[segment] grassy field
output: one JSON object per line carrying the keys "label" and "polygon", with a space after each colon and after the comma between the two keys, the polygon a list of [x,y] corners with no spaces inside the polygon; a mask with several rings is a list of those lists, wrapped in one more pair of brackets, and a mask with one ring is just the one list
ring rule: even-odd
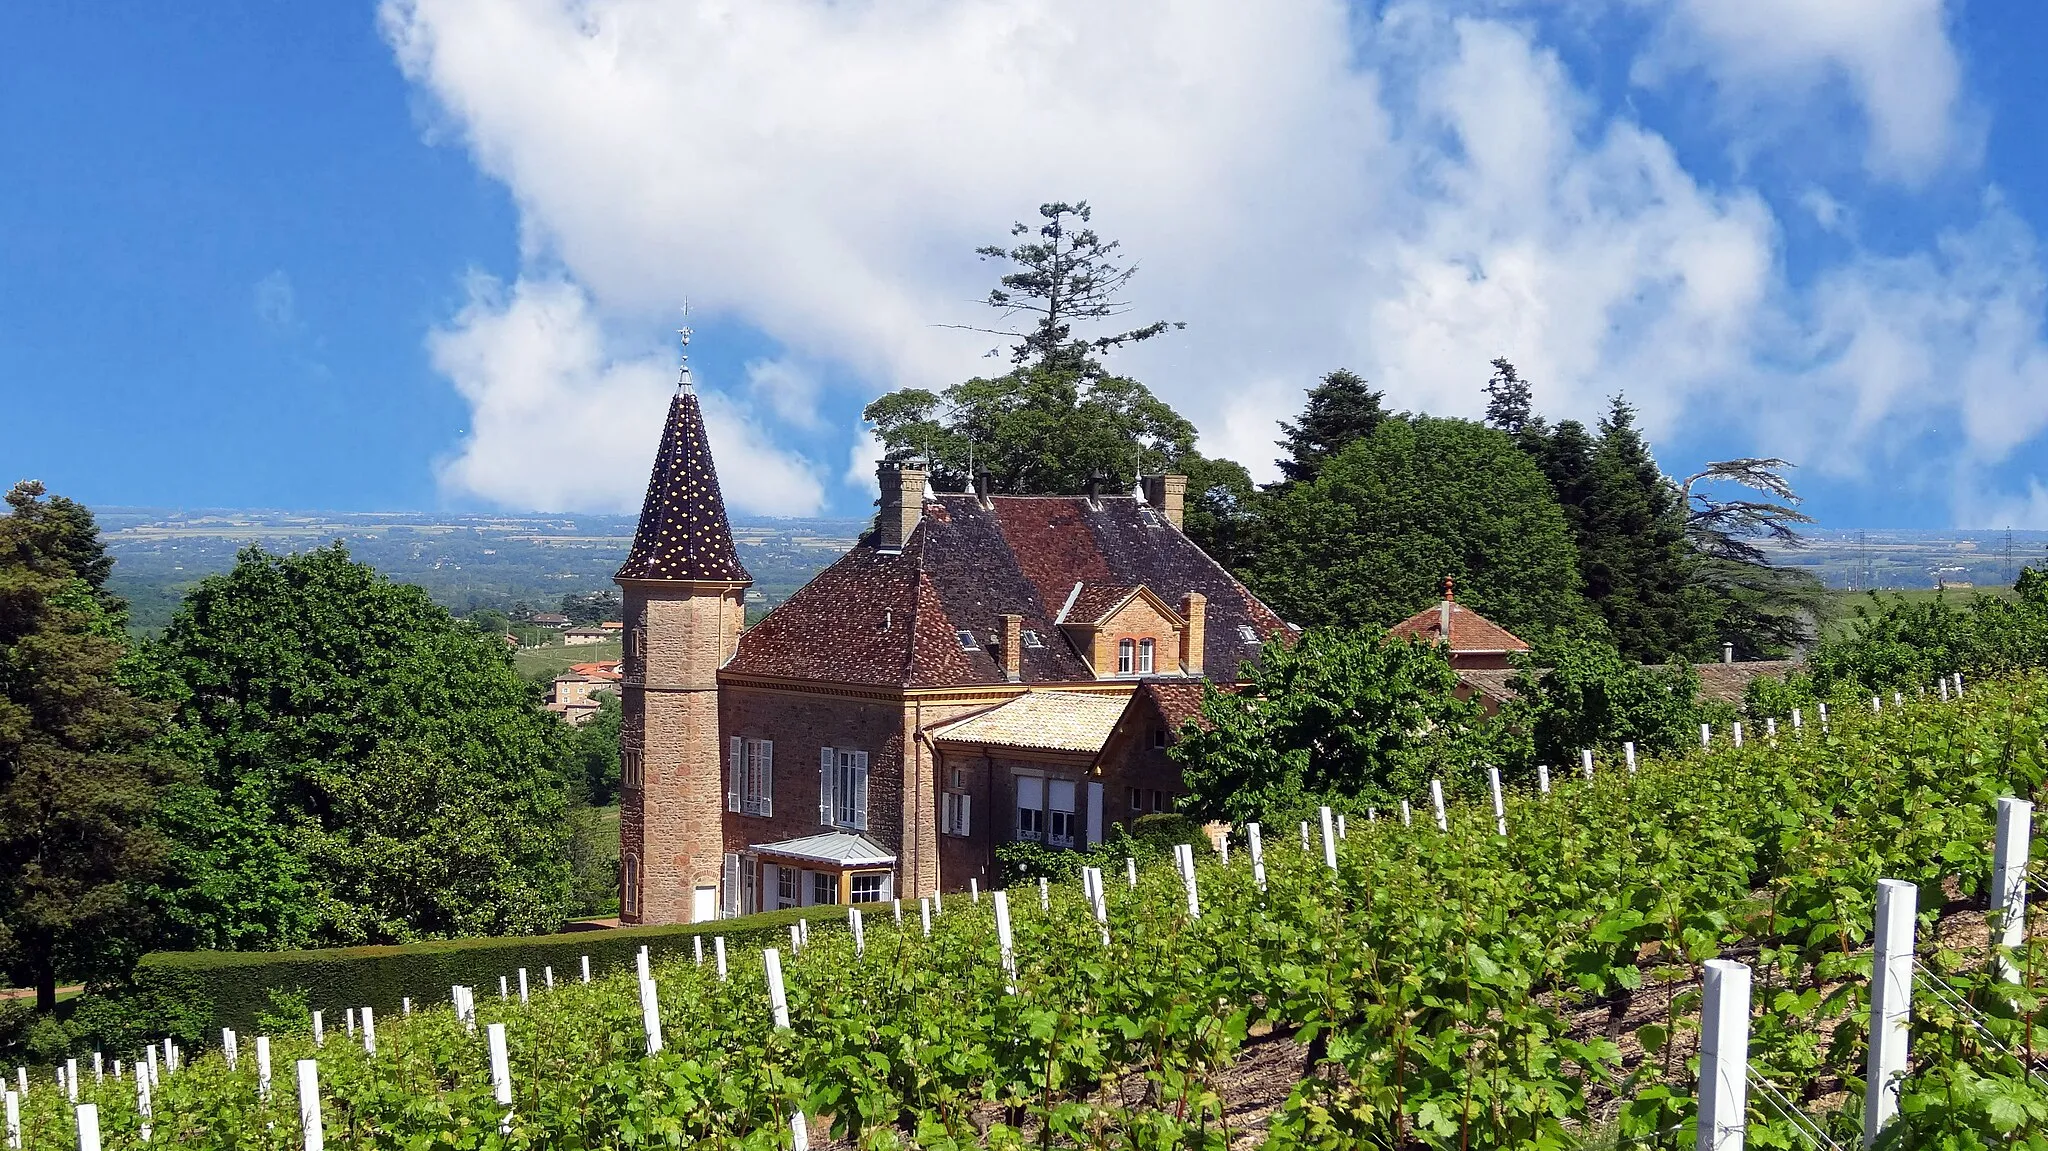
{"label": "grassy field", "polygon": [[[1965,607],[1973,597],[1979,594],[2008,599],[2013,593],[2009,587],[1991,586],[1940,590],[1924,588],[1881,590],[1876,593],[1881,601],[1897,599],[1912,603],[1930,602],[1940,598],[1957,608]],[[1834,595],[1834,611],[1822,628],[1822,639],[1833,639],[1848,634],[1854,623],[1858,606],[1872,606],[1870,593],[1861,591],[1835,591]]]}
{"label": "grassy field", "polygon": [[530,679],[551,678],[576,663],[611,661],[621,658],[621,642],[610,641],[594,644],[565,646],[557,639],[549,646],[519,650],[513,654],[515,667],[521,675]]}

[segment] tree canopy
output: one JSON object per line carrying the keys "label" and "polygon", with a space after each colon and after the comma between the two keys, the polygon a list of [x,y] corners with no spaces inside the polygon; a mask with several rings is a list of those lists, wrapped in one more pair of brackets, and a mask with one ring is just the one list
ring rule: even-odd
{"label": "tree canopy", "polygon": [[227,949],[276,948],[551,930],[558,925],[569,896],[563,728],[515,673],[500,643],[449,616],[418,588],[386,580],[336,546],[284,557],[250,547],[231,570],[196,586],[154,650],[174,708],[169,741],[196,773],[164,806],[173,874],[156,892],[174,932],[188,945]]}
{"label": "tree canopy", "polygon": [[58,973],[94,977],[117,973],[136,956],[141,886],[155,876],[163,847],[148,820],[171,766],[149,747],[161,715],[129,689],[138,671],[129,661],[117,603],[102,593],[111,564],[99,546],[91,512],[68,500],[46,497],[41,484],[25,481],[7,493],[8,514],[0,520],[0,957],[15,985],[35,988],[39,1010],[54,1011]]}
{"label": "tree canopy", "polygon": [[1383,406],[1384,393],[1372,389],[1363,378],[1346,369],[1337,369],[1323,376],[1319,384],[1309,389],[1300,421],[1280,423],[1284,438],[1276,443],[1288,453],[1276,462],[1287,482],[1303,482],[1315,479],[1324,461],[1353,442],[1368,436],[1389,416]]}
{"label": "tree canopy", "polygon": [[1254,590],[1284,617],[1297,624],[1384,628],[1439,599],[1445,576],[1455,577],[1459,600],[1532,642],[1563,629],[1598,625],[1582,600],[1576,550],[1547,479],[1506,433],[1470,421],[1406,415],[1391,418],[1326,461],[1314,480],[1274,490],[1263,505],[1257,547],[1243,572]]}

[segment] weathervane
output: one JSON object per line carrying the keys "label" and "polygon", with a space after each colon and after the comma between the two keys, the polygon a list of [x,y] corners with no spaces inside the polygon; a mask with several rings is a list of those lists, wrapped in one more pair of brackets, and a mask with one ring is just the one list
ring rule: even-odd
{"label": "weathervane", "polygon": [[[688,359],[688,348],[693,331],[686,323],[677,329],[681,348],[678,388],[687,388],[693,386]],[[690,309],[686,302],[679,311],[686,320]]]}

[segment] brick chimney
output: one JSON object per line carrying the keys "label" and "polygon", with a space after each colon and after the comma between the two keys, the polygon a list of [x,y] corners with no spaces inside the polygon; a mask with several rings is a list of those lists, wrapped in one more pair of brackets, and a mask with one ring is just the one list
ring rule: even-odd
{"label": "brick chimney", "polygon": [[1013,683],[1021,682],[1022,640],[1022,616],[1017,614],[1006,614],[1001,617],[1002,623],[999,635],[1002,653],[1001,660],[1006,680]]}
{"label": "brick chimney", "polygon": [[900,551],[920,520],[923,509],[923,499],[928,477],[926,470],[900,462],[884,461],[878,465],[877,473],[880,492],[880,514],[878,522],[876,545],[879,550],[891,552]]}
{"label": "brick chimney", "polygon": [[1206,597],[1200,593],[1191,591],[1183,599],[1179,609],[1187,623],[1181,634],[1180,660],[1185,673],[1195,677],[1204,674],[1204,651],[1206,615]]}
{"label": "brick chimney", "polygon": [[1167,521],[1178,530],[1182,527],[1187,477],[1183,475],[1166,474],[1140,477],[1140,483],[1146,502],[1158,510]]}

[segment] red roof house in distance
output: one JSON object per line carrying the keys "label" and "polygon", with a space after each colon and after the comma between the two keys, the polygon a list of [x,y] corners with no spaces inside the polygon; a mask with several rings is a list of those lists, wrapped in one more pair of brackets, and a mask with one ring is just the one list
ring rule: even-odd
{"label": "red roof house in distance", "polygon": [[1417,637],[1445,644],[1451,665],[1457,670],[1509,669],[1511,655],[1532,650],[1530,645],[1499,625],[1467,607],[1455,602],[1452,580],[1445,580],[1445,597],[1438,603],[1391,627],[1388,634],[1405,637]]}

